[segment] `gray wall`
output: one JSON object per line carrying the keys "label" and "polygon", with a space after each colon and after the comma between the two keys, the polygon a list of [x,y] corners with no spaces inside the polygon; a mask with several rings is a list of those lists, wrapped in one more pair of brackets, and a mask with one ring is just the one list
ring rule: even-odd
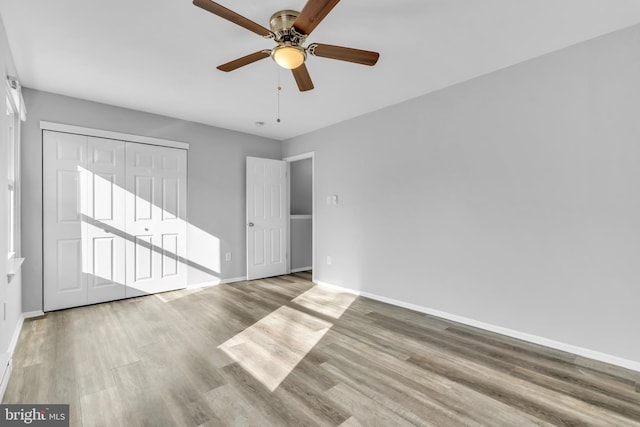
{"label": "gray wall", "polygon": [[[293,215],[311,215],[313,208],[312,202],[313,188],[313,168],[312,159],[308,158],[290,163],[290,213]],[[295,270],[312,266],[312,243],[312,219],[302,218],[291,218],[290,237],[291,269]]]}
{"label": "gray wall", "polygon": [[312,159],[308,158],[290,163],[290,214],[312,214]]}
{"label": "gray wall", "polygon": [[[406,102],[284,142],[283,156],[315,151],[316,248],[313,279],[415,304],[502,327],[640,362],[640,342],[638,338],[638,303],[640,299],[640,71],[640,27],[635,26]],[[327,206],[322,200],[333,193],[339,195],[339,205]]]}
{"label": "gray wall", "polygon": [[[188,256],[193,262],[189,269],[189,284],[195,284],[246,276],[245,203],[245,156],[252,156],[281,159],[280,142],[272,140],[204,125],[34,90],[25,90],[25,100],[29,113],[28,120],[23,129],[23,149],[22,166],[23,188],[22,210],[23,250],[30,267],[24,271],[23,311],[42,310],[42,147],[40,125],[41,120],[99,129],[187,142],[190,146],[188,157],[188,218],[190,226]],[[225,252],[232,252],[232,261],[224,261]]]}
{"label": "gray wall", "polygon": [[312,241],[312,219],[299,219],[291,218],[290,232],[291,234],[290,239],[291,245],[290,250],[291,256],[290,261],[292,270],[306,269],[312,267],[313,260],[312,259],[313,250]]}

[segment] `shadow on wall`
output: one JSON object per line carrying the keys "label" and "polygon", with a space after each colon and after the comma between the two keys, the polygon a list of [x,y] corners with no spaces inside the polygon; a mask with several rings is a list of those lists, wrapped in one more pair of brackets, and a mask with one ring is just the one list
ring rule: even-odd
{"label": "shadow on wall", "polygon": [[[164,195],[169,201],[165,200],[164,209],[152,203],[151,197],[142,197],[135,195],[105,178],[83,168],[78,167],[81,186],[92,184],[94,206],[89,206],[89,198],[81,197],[80,202],[81,222],[88,225],[81,230],[89,236],[99,234],[112,236],[134,243],[136,255],[143,254],[147,257],[151,257],[153,253],[159,254],[164,271],[170,275],[172,271],[178,273],[179,263],[210,276],[212,283],[219,282],[221,272],[220,239],[178,217],[177,193],[173,196]],[[186,255],[186,249],[181,250],[177,238],[162,240],[160,245],[154,244],[150,237],[133,235],[127,232],[123,223],[120,229],[110,221],[113,217],[111,203],[113,199],[123,200],[135,207],[136,212],[146,212],[148,218],[172,222],[172,230],[182,230],[190,239],[190,254]],[[84,262],[83,267],[84,273],[92,275],[105,281],[113,280],[112,272],[98,270],[93,262]],[[80,194],[87,194],[81,188]],[[166,235],[172,237],[171,233]]]}

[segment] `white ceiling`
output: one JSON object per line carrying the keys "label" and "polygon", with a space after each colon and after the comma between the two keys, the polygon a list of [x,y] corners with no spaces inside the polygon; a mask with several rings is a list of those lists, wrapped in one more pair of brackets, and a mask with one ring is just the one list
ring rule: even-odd
{"label": "white ceiling", "polygon": [[[306,60],[316,90],[300,94],[290,72],[279,68],[269,58],[226,74],[214,67],[253,52],[272,47],[274,43],[192,5],[191,0],[0,0],[0,8],[19,75],[24,86],[278,139],[286,139],[381,108],[640,22],[640,0],[347,0],[340,2],[306,41],[379,51],[381,55],[378,65],[371,67],[315,57]],[[305,0],[221,0],[217,2],[267,27],[272,12],[283,9],[302,10]],[[278,78],[281,82],[280,109],[281,123],[276,123]],[[261,128],[254,123],[265,122]]]}

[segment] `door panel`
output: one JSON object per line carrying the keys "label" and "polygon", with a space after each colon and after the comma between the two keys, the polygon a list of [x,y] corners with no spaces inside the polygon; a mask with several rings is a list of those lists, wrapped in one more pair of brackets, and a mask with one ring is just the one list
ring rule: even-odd
{"label": "door panel", "polygon": [[110,237],[99,237],[93,238],[93,270],[91,273],[95,276],[94,283],[94,287],[107,286],[113,283],[115,275],[114,272],[114,268],[116,263],[114,249],[114,238]]}
{"label": "door panel", "polygon": [[83,254],[83,233],[87,225],[82,221],[80,212],[84,191],[82,167],[86,162],[86,151],[87,137],[83,136],[43,131],[43,248],[45,255],[43,261],[44,283],[44,310],[49,311],[87,303],[87,282],[85,273],[86,263]]}
{"label": "door panel", "polygon": [[279,229],[270,229],[271,234],[270,238],[271,246],[272,244],[271,251],[271,263],[274,264],[283,262],[282,256],[284,251],[282,247],[283,241],[283,230]]}
{"label": "door panel", "polygon": [[81,239],[58,239],[57,244],[57,251],[56,255],[57,261],[57,291],[61,293],[65,292],[82,291],[86,288],[83,282],[83,264]]}
{"label": "door panel", "polygon": [[93,218],[98,221],[110,221],[114,220],[114,207],[116,192],[117,191],[114,187],[116,183],[116,178],[115,174],[95,173],[91,176],[92,180],[91,185],[93,208]]}
{"label": "door panel", "polygon": [[176,219],[179,208],[179,179],[162,179],[162,198],[163,202],[162,211],[163,220],[169,220]]}
{"label": "door panel", "polygon": [[153,168],[153,156],[151,152],[134,151],[134,166],[140,168]]}
{"label": "door panel", "polygon": [[266,240],[265,235],[267,230],[249,230],[253,235],[253,254],[254,252],[253,265],[254,267],[263,266],[265,262],[264,256],[266,252],[266,248],[265,246]]}
{"label": "door panel", "polygon": [[80,174],[79,170],[57,170],[56,188],[57,220],[59,224],[63,222],[78,223],[80,220]]}
{"label": "door panel", "polygon": [[178,259],[177,254],[178,250],[179,234],[166,234],[162,236],[162,277],[176,276],[178,273]]}
{"label": "door panel", "polygon": [[152,277],[152,259],[153,261],[152,247],[153,241],[152,236],[148,235],[135,236],[135,244],[134,277],[136,281],[151,279]]}
{"label": "door panel", "polygon": [[153,187],[154,179],[152,176],[136,176],[135,179],[134,197],[135,208],[135,212],[134,216],[135,220],[152,220]]}
{"label": "door panel", "polygon": [[126,170],[127,208],[126,230],[134,240],[129,242],[130,252],[135,255],[135,261],[127,271],[127,296],[134,296],[177,289],[186,287],[186,198],[186,172],[187,162],[185,150],[130,143],[126,147],[126,157],[128,162]]}
{"label": "door panel", "polygon": [[87,206],[82,211],[86,226],[85,230],[87,243],[86,247],[87,269],[87,300],[89,304],[125,298],[125,225],[124,196],[125,174],[125,142],[93,137],[88,137],[87,141],[86,192]]}
{"label": "door panel", "polygon": [[259,278],[286,274],[286,228],[288,217],[286,211],[287,203],[286,162],[277,160],[247,157],[247,276],[249,280]]}

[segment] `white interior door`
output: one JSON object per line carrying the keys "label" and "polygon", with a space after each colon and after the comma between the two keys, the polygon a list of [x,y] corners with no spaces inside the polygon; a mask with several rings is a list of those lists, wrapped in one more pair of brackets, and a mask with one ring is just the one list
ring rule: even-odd
{"label": "white interior door", "polygon": [[85,257],[85,271],[87,279],[88,304],[125,298],[125,189],[125,142],[92,137],[87,138],[87,165],[82,182],[86,183],[86,203],[82,203],[81,210],[85,224],[86,237],[83,241]]}
{"label": "white interior door", "polygon": [[186,229],[187,155],[186,150],[133,143],[126,143],[126,228],[128,236],[127,245],[127,296],[134,296],[177,289],[186,287]]}
{"label": "white interior door", "polygon": [[44,310],[49,311],[69,307],[87,304],[87,277],[84,273],[83,256],[83,232],[87,226],[82,219],[80,207],[83,199],[83,187],[82,183],[84,176],[82,168],[86,163],[87,136],[44,131],[43,136],[43,248],[45,256],[43,261],[44,277]]}
{"label": "white interior door", "polygon": [[286,254],[287,248],[287,224],[288,218],[287,205],[287,165],[284,161],[251,157],[247,157],[246,176],[247,241],[247,276],[249,280],[286,274],[287,270]]}

